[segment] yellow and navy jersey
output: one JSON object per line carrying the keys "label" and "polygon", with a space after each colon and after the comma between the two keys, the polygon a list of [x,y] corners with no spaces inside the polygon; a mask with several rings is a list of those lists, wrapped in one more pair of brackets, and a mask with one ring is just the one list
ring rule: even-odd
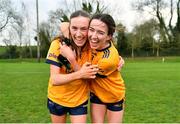
{"label": "yellow and navy jersey", "polygon": [[[69,107],[75,107],[83,103],[88,99],[89,91],[89,87],[88,83],[84,80],[81,79],[70,82],[69,83],[57,86],[53,86],[51,82],[51,79],[49,79],[48,92],[48,98],[54,102],[61,105]],[[66,71],[66,67],[62,66],[59,61],[58,58],[58,57],[60,54],[60,44],[59,40],[61,39],[57,39],[53,41],[52,42],[48,52],[46,60],[46,63],[54,65],[59,67],[60,73],[65,74],[70,73]],[[88,52],[83,51],[82,56],[83,59],[78,60],[78,61],[81,66],[84,62],[85,61],[89,59],[89,57]]]}
{"label": "yellow and navy jersey", "polygon": [[92,58],[91,60],[92,64],[97,64],[99,68],[99,71],[96,78],[95,79],[91,81],[91,85],[90,86],[91,92],[93,92],[99,99],[105,103],[112,103],[117,102],[124,98],[125,96],[125,88],[124,81],[122,78],[120,73],[117,69],[119,61],[119,56],[118,52],[112,43],[111,42],[109,47],[102,50],[92,50]]}
{"label": "yellow and navy jersey", "polygon": [[[60,60],[59,58],[60,54],[60,38],[57,38],[53,41],[52,42],[48,52],[46,59],[46,63],[54,65],[60,67],[60,69],[61,73],[65,73],[68,72],[66,66],[64,65],[63,64]],[[71,70],[72,72],[72,69]]]}

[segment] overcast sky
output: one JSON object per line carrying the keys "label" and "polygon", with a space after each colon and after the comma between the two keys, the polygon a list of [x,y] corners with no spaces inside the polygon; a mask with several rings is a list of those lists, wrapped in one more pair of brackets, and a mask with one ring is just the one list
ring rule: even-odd
{"label": "overcast sky", "polygon": [[[136,25],[141,23],[145,20],[149,19],[151,17],[147,14],[139,14],[133,10],[132,9],[131,4],[134,0],[98,0],[102,2],[103,1],[103,4],[110,10],[110,14],[113,16],[117,23],[121,22],[126,28],[128,32],[132,31],[133,27]],[[73,0],[39,0],[39,17],[40,23],[44,21],[47,21],[48,17],[48,14],[50,10],[55,10],[58,8],[64,8],[67,6],[63,3],[66,1],[68,5],[70,5],[74,7],[75,8],[73,5],[74,5]],[[36,44],[33,38],[36,34],[35,32],[36,28],[36,0],[11,0],[18,11],[21,7],[21,3],[24,2],[30,18],[28,22],[30,23],[31,33],[30,35],[32,42]],[[77,2],[82,3],[82,0],[78,0],[76,0],[76,4]],[[0,42],[1,40],[3,38],[0,38]],[[166,13],[170,12],[168,11],[169,12],[164,12]],[[84,1],[86,0],[83,0]]]}
{"label": "overcast sky", "polygon": [[[121,23],[125,26],[127,30],[125,31],[130,32],[133,28],[133,27],[141,22],[146,18],[149,16],[142,17],[144,16],[138,14],[134,11],[132,10],[131,5],[132,1],[135,1],[133,0],[99,0],[107,9],[113,17],[115,19],[116,23]],[[16,9],[17,11],[22,12],[22,8],[21,3],[24,2],[26,8],[29,16],[28,24],[30,25],[28,29],[30,33],[24,34],[24,36],[30,36],[31,38],[31,42],[33,45],[37,43],[33,40],[34,36],[36,36],[36,12],[36,0],[10,0],[14,3],[12,4]],[[75,8],[74,4],[74,0],[38,0],[39,2],[39,21],[40,23],[44,21],[46,22],[48,18],[49,11],[51,10],[55,10],[58,8],[64,9],[62,10],[66,10],[68,9],[64,7],[67,7],[65,3],[74,8]],[[78,2],[81,6],[82,1],[92,1],[90,0],[75,0],[77,5]],[[4,36],[9,37],[7,34],[9,33],[5,31],[3,32]],[[2,37],[1,36],[0,41],[4,38]],[[75,9],[70,11],[75,11]],[[2,45],[1,41],[0,44],[1,45]],[[99,6],[102,7],[102,5]]]}
{"label": "overcast sky", "polygon": [[[131,30],[133,25],[136,23],[136,17],[139,15],[133,11],[132,11],[130,3],[134,0],[102,0],[105,5],[107,5],[108,9],[112,11],[111,14],[115,19],[116,20],[121,22],[126,26],[128,30]],[[39,0],[39,18],[40,22],[45,21],[46,21],[48,16],[48,12],[51,10],[55,10],[58,8],[62,8],[66,6],[62,4],[65,0]],[[36,0],[12,0],[17,8],[17,10],[20,5],[21,1],[22,1],[26,4],[26,8],[27,8],[32,18],[36,18]],[[66,0],[68,3],[69,4],[73,4],[72,0]],[[76,1],[80,1],[82,0],[78,0]]]}

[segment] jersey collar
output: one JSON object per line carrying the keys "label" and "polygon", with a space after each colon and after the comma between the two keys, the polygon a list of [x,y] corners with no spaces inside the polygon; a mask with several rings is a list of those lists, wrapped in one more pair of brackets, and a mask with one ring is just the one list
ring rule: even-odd
{"label": "jersey collar", "polygon": [[95,50],[99,52],[100,52],[105,50],[109,48],[110,48],[112,43],[110,42],[109,41],[109,46],[105,48],[100,50]]}

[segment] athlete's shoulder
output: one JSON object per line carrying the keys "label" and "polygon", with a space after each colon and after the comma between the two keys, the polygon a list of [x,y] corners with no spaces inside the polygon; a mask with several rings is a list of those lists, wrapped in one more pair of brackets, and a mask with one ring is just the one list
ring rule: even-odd
{"label": "athlete's shoulder", "polygon": [[56,37],[51,41],[51,45],[54,45],[59,44],[61,39],[59,38],[61,37]]}
{"label": "athlete's shoulder", "polygon": [[103,54],[102,58],[113,59],[115,58],[113,57],[119,56],[118,53],[118,52],[113,43],[111,41],[111,45],[108,47],[110,48],[108,48],[104,50],[103,49]]}
{"label": "athlete's shoulder", "polygon": [[111,45],[110,49],[117,50],[113,41],[111,41]]}
{"label": "athlete's shoulder", "polygon": [[59,42],[60,38],[56,37],[58,38],[53,39],[50,46],[47,56],[48,59],[53,58],[53,59],[57,59],[57,58],[60,53],[60,43]]}
{"label": "athlete's shoulder", "polygon": [[110,55],[119,56],[118,50],[117,49],[113,43],[112,41],[111,43],[111,47],[109,49],[112,54]]}
{"label": "athlete's shoulder", "polygon": [[108,66],[117,65],[117,64],[119,61],[119,55],[117,50],[113,44],[112,42],[111,45],[107,50],[106,48],[103,52],[103,53],[101,61],[101,63],[103,63]]}

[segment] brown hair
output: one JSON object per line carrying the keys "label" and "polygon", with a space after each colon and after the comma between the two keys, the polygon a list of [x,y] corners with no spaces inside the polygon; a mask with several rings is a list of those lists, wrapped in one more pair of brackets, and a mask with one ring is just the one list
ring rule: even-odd
{"label": "brown hair", "polygon": [[[80,16],[89,18],[90,20],[90,16],[86,11],[80,10],[76,10],[78,11],[73,12],[70,17],[70,21],[71,23],[71,19],[75,18]],[[74,42],[71,37],[70,37],[71,39],[71,44],[73,49],[75,50],[76,54],[76,60],[80,55],[81,57],[80,53],[78,53],[77,49],[78,47]],[[89,42],[86,42],[83,47],[84,48],[88,43]],[[72,35],[68,35],[70,36],[71,36]]]}

